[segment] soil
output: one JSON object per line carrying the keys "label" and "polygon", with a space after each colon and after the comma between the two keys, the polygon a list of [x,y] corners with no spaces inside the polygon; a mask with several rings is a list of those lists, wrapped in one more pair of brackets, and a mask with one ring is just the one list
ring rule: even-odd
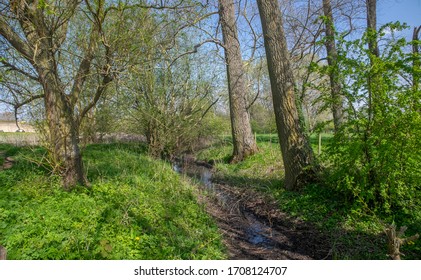
{"label": "soil", "polygon": [[201,201],[204,205],[207,212],[215,219],[223,237],[223,241],[227,249],[229,258],[233,260],[297,260],[330,259],[330,240],[312,225],[297,218],[293,218],[279,210],[276,201],[250,189],[245,189],[240,186],[232,186],[217,183],[212,181],[212,169],[200,162],[192,162],[181,166],[176,164],[175,169],[180,172],[186,174],[190,177],[195,177],[202,182],[201,193],[207,193],[207,195],[199,195]]}
{"label": "soil", "polygon": [[0,151],[0,158],[4,158],[4,160],[3,165],[0,166],[0,170],[10,169],[13,165],[15,161],[13,158],[9,157],[5,157],[5,153],[4,151]]}

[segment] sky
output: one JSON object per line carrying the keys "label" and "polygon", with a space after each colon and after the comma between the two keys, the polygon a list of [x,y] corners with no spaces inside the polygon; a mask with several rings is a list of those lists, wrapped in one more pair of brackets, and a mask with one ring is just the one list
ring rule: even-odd
{"label": "sky", "polygon": [[[378,0],[377,11],[377,23],[378,27],[379,27],[386,23],[391,22],[400,21],[401,23],[406,22],[411,28],[405,31],[403,35],[409,40],[412,39],[412,31],[415,26],[421,26],[421,0]],[[0,111],[6,110],[4,104],[0,104]]]}
{"label": "sky", "polygon": [[386,23],[391,22],[399,21],[402,23],[406,23],[411,26],[410,30],[406,31],[405,34],[412,37],[413,27],[421,25],[421,0],[378,0],[377,13],[377,23],[378,27]]}

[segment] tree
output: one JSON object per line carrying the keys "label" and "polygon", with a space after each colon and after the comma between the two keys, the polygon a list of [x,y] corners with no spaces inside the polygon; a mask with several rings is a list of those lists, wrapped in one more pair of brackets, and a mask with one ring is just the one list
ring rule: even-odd
{"label": "tree", "polygon": [[[43,98],[47,128],[47,137],[48,147],[54,166],[54,170],[62,176],[64,188],[68,191],[77,184],[86,185],[87,181],[83,170],[82,157],[79,145],[79,127],[82,119],[96,103],[113,79],[113,71],[112,67],[113,57],[112,49],[107,40],[104,28],[106,16],[112,9],[106,7],[106,0],[90,1],[73,0],[63,1],[18,0],[9,2],[4,8],[0,20],[0,35],[20,55],[19,60],[28,62],[32,68],[35,75],[30,74],[23,69],[19,68],[22,62],[13,64],[6,59],[6,63],[29,79],[37,81],[42,86],[42,93],[39,97]],[[93,92],[85,93],[87,80],[96,81]],[[75,73],[71,79],[63,74],[68,72]],[[75,21],[81,21],[85,26],[77,25]],[[73,69],[69,69],[73,62],[77,65]],[[86,101],[80,107],[82,99]],[[78,29],[83,32],[75,34]]]}
{"label": "tree", "polygon": [[368,43],[371,54],[377,57],[379,56],[379,50],[376,37],[375,35],[377,32],[377,0],[366,0],[367,16],[367,31],[369,38]]}
{"label": "tree", "polygon": [[[350,197],[354,197],[358,202],[368,205],[371,209],[399,216],[397,213],[408,213],[412,211],[414,206],[419,198],[421,154],[415,152],[421,144],[420,107],[421,93],[413,87],[413,55],[410,51],[410,47],[415,42],[408,42],[402,38],[396,39],[394,34],[403,30],[405,26],[397,22],[380,27],[378,32],[367,30],[363,36],[352,41],[338,41],[339,61],[341,72],[347,79],[342,81],[342,87],[348,100],[347,121],[343,123],[340,133],[336,134],[327,152],[333,172],[328,179],[333,181],[334,187],[342,191]],[[374,48],[370,48],[373,39],[383,42],[378,56],[373,54]]]}
{"label": "tree", "polygon": [[257,146],[253,136],[250,121],[250,116],[248,112],[246,78],[244,70],[235,17],[235,8],[233,0],[219,0],[219,13],[223,36],[227,71],[230,111],[231,125],[233,141],[233,154],[231,160],[233,162],[241,161],[247,157],[257,152]]}
{"label": "tree", "polygon": [[325,35],[326,33],[325,43],[327,55],[328,64],[330,68],[329,72],[330,84],[331,97],[333,118],[335,131],[339,131],[338,130],[340,126],[343,121],[343,99],[341,95],[341,85],[339,80],[339,76],[338,69],[336,65],[338,59],[338,55],[336,47],[335,38],[335,34],[334,21],[332,12],[331,1],[329,0],[323,0],[323,10],[325,18]]}
{"label": "tree", "polygon": [[296,189],[312,179],[315,173],[314,156],[308,141],[304,133],[300,123],[295,96],[295,83],[290,61],[286,40],[284,32],[281,11],[277,0],[257,1],[262,25],[268,67],[271,83],[273,102],[279,139],[285,168],[285,187],[288,189]]}
{"label": "tree", "polygon": [[421,26],[417,26],[419,27],[414,27],[413,33],[412,44],[413,62],[412,66],[413,66],[412,82],[414,91],[418,91],[419,89],[419,84],[420,76],[419,71],[420,73],[421,60],[419,48],[420,44],[420,40],[419,35],[421,30]]}

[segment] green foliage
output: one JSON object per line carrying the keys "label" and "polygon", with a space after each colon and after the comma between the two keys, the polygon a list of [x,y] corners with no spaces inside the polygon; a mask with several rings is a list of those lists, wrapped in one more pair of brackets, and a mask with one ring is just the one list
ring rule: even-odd
{"label": "green foliage", "polygon": [[[409,50],[411,44],[402,39],[396,39],[393,33],[406,27],[398,23],[393,23],[382,27],[378,33],[365,34],[361,39],[346,41],[339,37],[338,46],[338,64],[336,69],[320,69],[324,71],[338,71],[341,76],[343,92],[348,101],[347,120],[335,136],[325,157],[325,163],[332,167],[328,177],[331,184],[351,199],[366,207],[377,210],[380,214],[407,215],[414,212],[420,198],[421,178],[419,170],[421,170],[421,154],[416,152],[421,146],[421,114],[420,107],[421,93],[412,83],[419,74],[413,67],[414,56]],[[381,55],[376,58],[367,47],[368,42],[373,39],[380,42]]]}
{"label": "green foliage", "polygon": [[279,186],[283,178],[283,166],[277,135],[267,135],[256,135],[259,152],[236,164],[229,164],[229,159],[232,152],[232,138],[228,137],[222,141],[220,143],[198,153],[197,158],[204,160],[211,160],[215,162],[217,171],[213,178],[214,180],[233,185],[247,187],[253,186],[265,189],[271,186]]}
{"label": "green foliage", "polygon": [[[136,79],[142,79],[133,85],[134,99],[133,111],[132,115],[134,120],[133,125],[137,132],[146,135],[151,156],[161,158],[170,158],[176,155],[193,150],[197,143],[219,133],[223,127],[211,109],[212,105],[213,91],[210,83],[201,79],[191,63],[187,60],[177,63],[177,67],[170,68],[168,64],[163,61],[158,60],[148,69],[140,69]],[[163,69],[156,66],[163,63]]]}
{"label": "green foliage", "polygon": [[[230,164],[223,159],[228,157],[232,147],[229,139],[199,153],[198,157],[203,160],[208,160],[212,159],[216,161],[214,179],[220,182],[239,187],[252,188],[266,193],[276,200],[281,211],[292,217],[296,217],[316,225],[329,239],[331,246],[331,257],[335,259],[387,259],[386,241],[383,232],[383,225],[376,216],[367,213],[366,209],[355,203],[351,203],[341,187],[333,189],[329,186],[320,184],[308,185],[299,192],[293,191],[288,191],[281,187],[283,178],[283,167],[281,163],[281,156],[276,135],[257,135],[257,143],[259,147],[259,154],[254,155],[242,162],[235,164]],[[408,235],[421,232],[420,223],[421,211],[419,209],[411,213],[411,217],[406,216],[396,217],[396,222],[400,224],[409,225]],[[407,259],[419,259],[421,250],[420,241],[416,241],[413,245],[402,247]],[[329,144],[333,139],[332,135],[324,134],[322,138],[323,143]],[[313,149],[317,149],[318,137],[314,134],[311,138]],[[326,178],[332,174],[326,173]]]}
{"label": "green foliage", "polygon": [[252,130],[256,133],[261,134],[272,133],[276,133],[276,126],[275,117],[272,109],[268,109],[268,108],[259,103],[255,103],[250,109],[251,122]]}
{"label": "green foliage", "polygon": [[60,178],[49,176],[45,170],[27,160],[39,157],[46,152],[42,149],[15,149],[8,146],[4,146],[18,161],[12,169],[0,171],[0,243],[8,249],[8,258],[13,259],[219,259],[224,258],[220,237],[214,223],[197,203],[192,187],[183,182],[167,163],[152,160],[144,155],[145,147],[132,145],[91,145],[84,151],[88,177],[92,184],[90,189],[82,188],[69,192],[64,192],[60,186]]}

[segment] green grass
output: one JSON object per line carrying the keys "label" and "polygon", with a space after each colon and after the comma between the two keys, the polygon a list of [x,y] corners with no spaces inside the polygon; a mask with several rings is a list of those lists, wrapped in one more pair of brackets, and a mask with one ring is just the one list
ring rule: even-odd
{"label": "green grass", "polygon": [[108,144],[110,145],[89,145],[84,151],[84,157],[88,178],[92,185],[90,189],[80,187],[70,193],[62,190],[59,178],[53,176],[45,169],[33,162],[41,159],[45,151],[40,148],[17,148],[7,145],[0,145],[0,150],[4,150],[18,161],[12,169],[0,171],[0,244],[8,248],[8,259],[222,259],[226,257],[216,225],[197,202],[194,189],[180,178],[167,163],[153,160],[145,155],[144,146]]}
{"label": "green grass", "polygon": [[[198,153],[198,158],[204,160],[215,160],[217,173],[214,178],[221,182],[236,186],[256,189],[265,193],[277,201],[280,209],[293,217],[298,217],[313,224],[325,234],[331,243],[332,257],[336,259],[387,259],[387,246],[382,224],[376,216],[356,202],[350,200],[340,192],[327,186],[323,183],[308,186],[298,192],[285,190],[282,185],[284,174],[280,149],[276,135],[257,135],[256,139],[259,149],[259,153],[248,158],[242,162],[234,164],[227,164],[232,151],[232,145],[228,137],[222,142]],[[405,225],[409,227],[408,234],[421,233],[421,212],[397,220],[399,225]],[[406,255],[406,259],[421,259],[421,243],[419,239],[413,244],[403,246],[402,250]],[[327,144],[332,139],[332,135],[322,133],[322,151],[327,148]],[[313,135],[310,139],[313,149],[317,154],[318,144],[318,135]]]}
{"label": "green grass", "polygon": [[13,145],[18,146],[33,145],[37,145],[39,140],[38,141],[38,137],[36,133],[28,132],[18,132],[20,133],[12,132],[0,132],[0,143],[12,144]]}

